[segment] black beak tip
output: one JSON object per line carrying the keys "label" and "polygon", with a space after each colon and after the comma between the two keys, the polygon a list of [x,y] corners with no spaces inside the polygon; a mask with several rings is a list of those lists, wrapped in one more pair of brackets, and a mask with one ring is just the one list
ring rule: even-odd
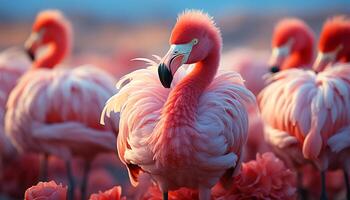
{"label": "black beak tip", "polygon": [[165,64],[161,63],[158,68],[158,73],[160,81],[165,88],[170,88],[173,78],[173,77],[171,73],[168,69]]}
{"label": "black beak tip", "polygon": [[32,61],[36,60],[35,59],[35,55],[31,50],[27,49],[26,48],[26,52],[28,56],[31,60]]}
{"label": "black beak tip", "polygon": [[270,67],[270,72],[272,73],[276,73],[280,71],[280,70],[278,66],[274,66]]}

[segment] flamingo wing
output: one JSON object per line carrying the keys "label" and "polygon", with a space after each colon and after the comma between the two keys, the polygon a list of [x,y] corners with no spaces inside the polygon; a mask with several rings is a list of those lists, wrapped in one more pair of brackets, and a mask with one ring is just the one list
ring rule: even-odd
{"label": "flamingo wing", "polygon": [[196,155],[203,157],[198,159],[206,169],[231,169],[228,171],[235,172],[231,168],[239,169],[240,162],[243,147],[246,143],[248,131],[248,118],[247,105],[256,105],[256,102],[254,94],[244,87],[243,80],[239,74],[234,72],[219,72],[213,81],[200,97],[196,123],[196,130],[204,137],[193,142],[194,147],[200,152]]}

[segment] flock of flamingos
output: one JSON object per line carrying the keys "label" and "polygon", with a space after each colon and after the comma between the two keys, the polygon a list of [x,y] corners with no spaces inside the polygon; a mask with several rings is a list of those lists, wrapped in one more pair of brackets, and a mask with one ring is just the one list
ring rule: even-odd
{"label": "flock of flamingos", "polygon": [[[7,50],[0,55],[0,115],[1,119],[0,142],[0,199],[52,200],[108,200],[131,199],[152,200],[165,199],[175,200],[198,199],[202,200],[295,199],[350,199],[350,20],[342,16],[332,17],[326,20],[316,46],[314,33],[302,20],[294,18],[285,19],[276,24],[272,37],[272,52],[269,58],[247,50],[221,53],[223,43],[219,28],[208,14],[195,10],[188,10],[179,15],[170,35],[170,49],[163,58],[154,55],[154,60],[139,58],[134,60],[145,61],[144,67],[127,74],[118,80],[110,73],[92,65],[85,65],[74,68],[59,64],[71,51],[72,31],[71,24],[59,10],[47,10],[39,13],[32,27],[32,31],[24,44],[28,56],[19,51]],[[108,183],[111,177],[100,171],[96,174],[96,168],[108,166],[127,170],[132,187],[125,186],[122,180],[107,190],[91,194],[88,183],[94,180],[96,185]],[[103,158],[98,158],[100,154],[110,154]],[[119,157],[122,164],[113,163]],[[78,164],[74,160],[80,158]],[[128,66],[113,66],[119,68]]]}

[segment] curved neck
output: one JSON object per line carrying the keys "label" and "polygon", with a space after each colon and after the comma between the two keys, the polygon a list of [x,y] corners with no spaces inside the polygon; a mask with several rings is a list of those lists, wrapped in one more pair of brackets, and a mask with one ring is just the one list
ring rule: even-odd
{"label": "curved neck", "polygon": [[170,93],[166,102],[163,108],[163,114],[168,120],[184,125],[193,122],[195,119],[198,103],[199,98],[203,92],[212,81],[216,74],[218,67],[219,67],[220,53],[221,50],[220,45],[216,45],[211,51],[205,59],[197,63],[192,71],[178,83]]}
{"label": "curved neck", "polygon": [[282,64],[281,69],[284,70],[294,68],[303,68],[305,67],[310,68],[313,60],[313,48],[308,46],[308,47],[305,48],[301,50],[294,52],[291,53]]}
{"label": "curved neck", "polygon": [[65,37],[55,37],[55,38],[49,45],[48,51],[37,60],[33,63],[33,68],[52,68],[61,62],[64,58],[67,53],[68,49],[68,43]]}

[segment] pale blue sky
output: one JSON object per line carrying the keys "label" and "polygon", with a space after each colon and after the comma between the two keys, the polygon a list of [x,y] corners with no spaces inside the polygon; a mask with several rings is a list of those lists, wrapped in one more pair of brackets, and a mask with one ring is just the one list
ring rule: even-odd
{"label": "pale blue sky", "polygon": [[30,0],[21,1],[19,0],[2,0],[0,8],[0,20],[5,21],[9,20],[18,21],[31,21],[38,11],[49,8],[54,8],[59,9],[70,15],[74,15],[89,16],[94,19],[99,20],[124,20],[128,22],[143,20],[148,20],[173,18],[179,12],[187,8],[191,8],[202,9],[214,16],[218,16],[224,14],[248,14],[252,13],[267,14],[275,12],[289,14],[293,14],[332,10],[339,10],[345,14],[350,14],[350,0],[295,0],[291,1],[275,0],[240,0],[195,0],[191,1],[187,0],[174,0],[170,1],[166,0],[85,0],[78,1],[68,0],[52,0],[48,1]]}

